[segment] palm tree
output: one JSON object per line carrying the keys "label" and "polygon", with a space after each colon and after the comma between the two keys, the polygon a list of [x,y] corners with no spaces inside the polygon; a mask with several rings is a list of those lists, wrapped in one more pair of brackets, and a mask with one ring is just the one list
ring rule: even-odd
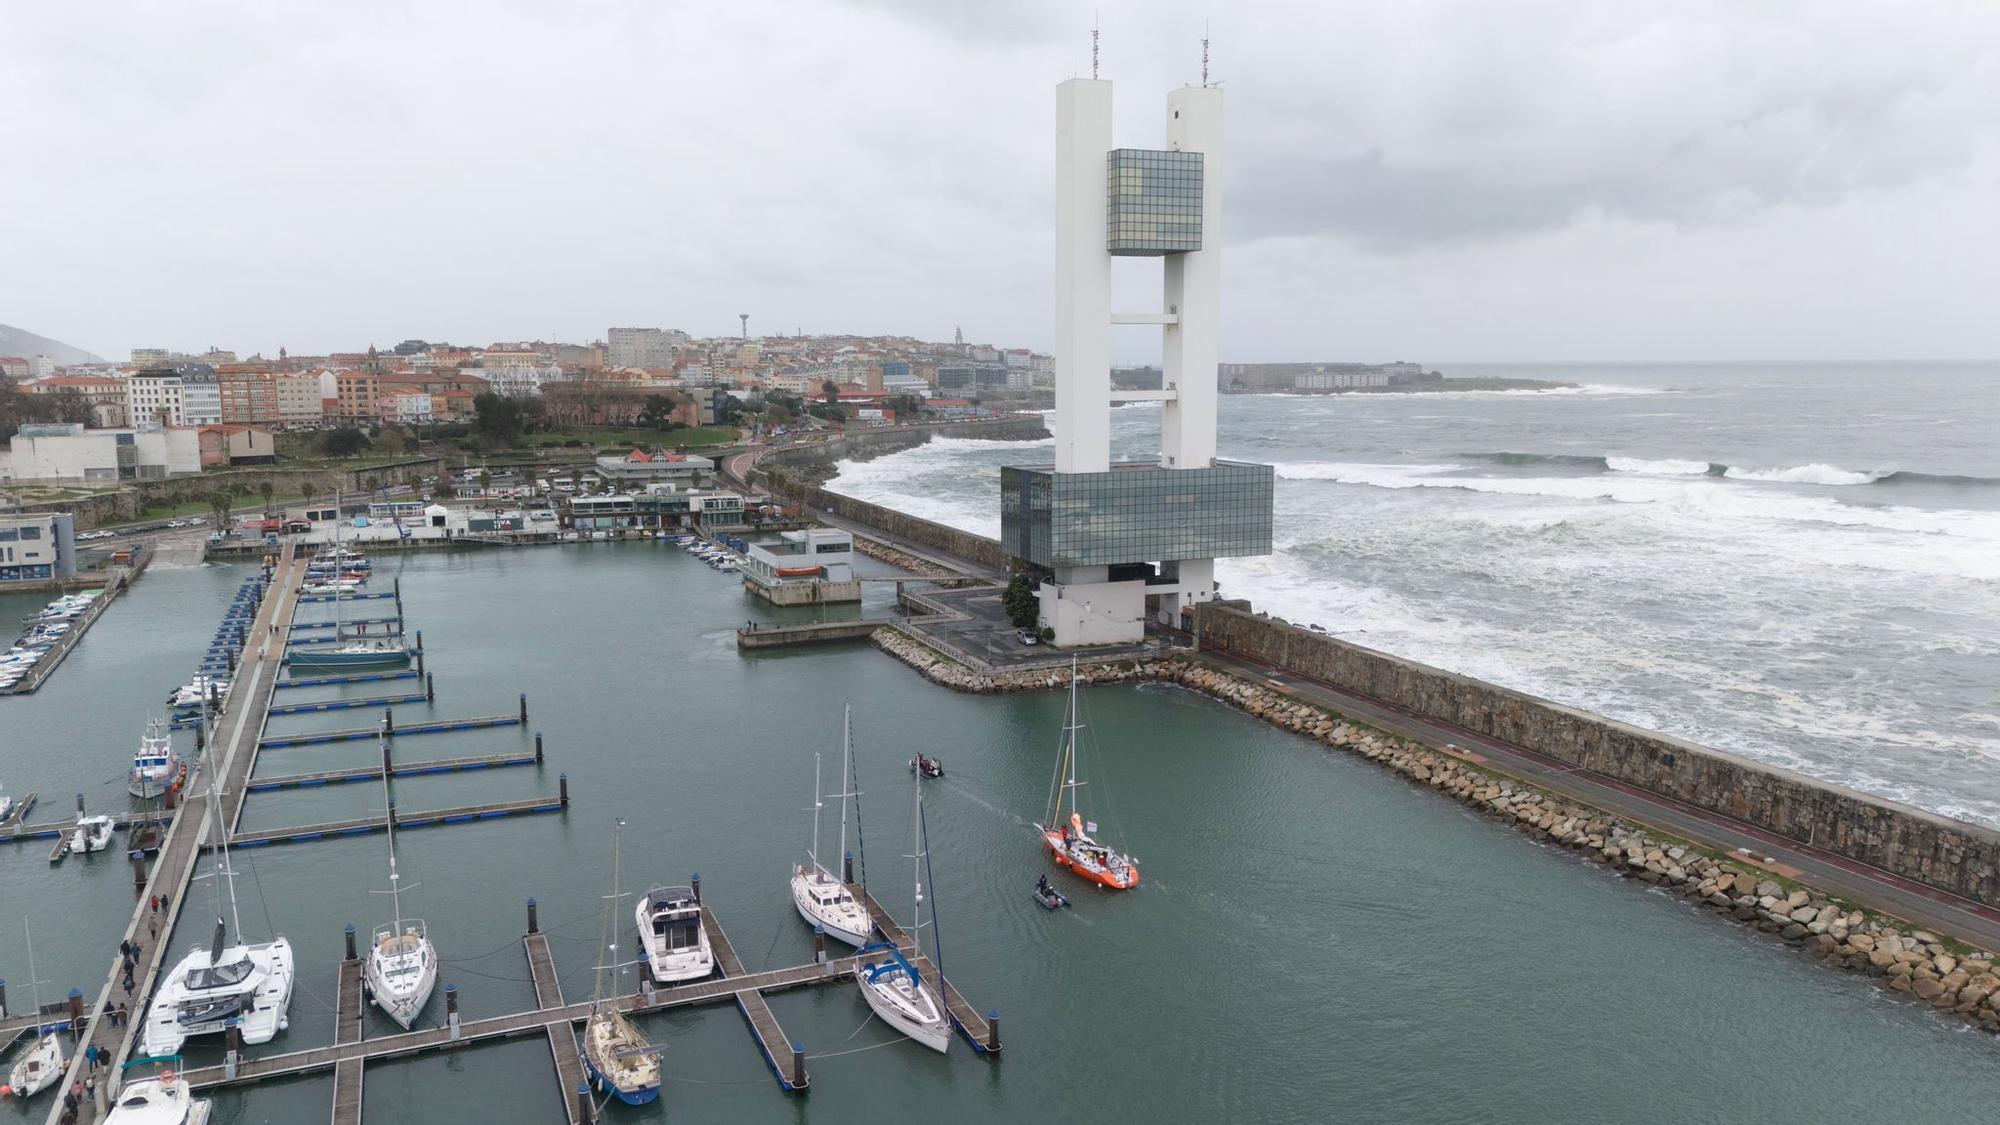
{"label": "palm tree", "polygon": [[220,529],[228,526],[230,513],[235,498],[233,490],[225,486],[212,491],[207,498],[216,528]]}
{"label": "palm tree", "polygon": [[258,489],[262,497],[264,510],[267,515],[269,514],[275,490],[275,486],[271,480],[267,478],[260,481]]}
{"label": "palm tree", "polygon": [[478,475],[477,479],[481,490],[482,496],[490,492],[493,476],[490,470],[482,468]]}

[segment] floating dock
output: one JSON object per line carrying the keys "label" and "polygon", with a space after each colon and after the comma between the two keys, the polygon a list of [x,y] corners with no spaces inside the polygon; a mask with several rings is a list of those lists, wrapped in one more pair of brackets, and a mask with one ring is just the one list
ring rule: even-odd
{"label": "floating dock", "polygon": [[267,713],[273,717],[338,710],[387,707],[393,705],[429,702],[429,695],[423,691],[403,694],[368,698],[325,700],[306,703],[272,705]]}
{"label": "floating dock", "polygon": [[[430,774],[535,765],[543,761],[537,753],[519,753],[413,762],[391,766],[390,777],[422,776]],[[378,781],[384,776],[381,766],[366,766],[357,768],[252,779],[246,786],[249,792],[264,792],[292,788],[305,788],[359,781]]]}
{"label": "floating dock", "polygon": [[[550,798],[531,798],[526,800],[450,808],[396,816],[396,828],[403,830],[561,811],[568,805],[566,778],[561,796]],[[230,847],[246,848],[368,834],[386,830],[385,818],[377,816],[259,832],[237,832],[229,840]]]}
{"label": "floating dock", "polygon": [[[561,1085],[569,1121],[579,1125],[578,1087],[585,1086],[584,1070],[576,1042],[574,1026],[590,1017],[593,1003],[564,1001],[544,934],[539,932],[533,899],[528,902],[528,928],[522,942],[535,992],[537,1008],[470,1022],[456,1021],[456,997],[447,990],[447,1026],[367,1039],[337,1040],[334,1045],[239,1061],[235,1067],[217,1066],[192,1069],[185,1075],[193,1088],[203,1090],[329,1070],[336,1072],[335,1121],[358,1125],[358,1117],[342,1116],[342,1073],[349,1073],[357,1102],[362,1064],[488,1040],[543,1034],[549,1040],[555,1080]],[[722,975],[671,987],[646,986],[637,994],[608,998],[600,1002],[632,1015],[733,1001],[746,1016],[756,1040],[784,1090],[802,1092],[809,1087],[804,1044],[789,1041],[771,1012],[764,993],[811,985],[851,984],[856,963],[854,958],[823,959],[807,964],[757,973],[746,972],[714,914],[704,905],[701,913]],[[998,1051],[997,1028],[983,1019],[978,1024],[991,1038],[982,1053],[993,1054]],[[884,933],[901,934],[891,920]],[[936,972],[927,962],[919,962],[922,972]]]}
{"label": "floating dock", "polygon": [[374,682],[386,682],[421,678],[425,674],[415,669],[401,669],[399,670],[362,673],[331,674],[318,676],[298,677],[284,680],[275,686],[280,690]]}
{"label": "floating dock", "polygon": [[[358,958],[350,955],[340,963],[335,1038],[336,1045],[349,1046],[361,1042],[364,1028],[363,965]],[[363,1064],[357,1059],[335,1064],[332,1119],[333,1125],[361,1125],[363,1103]],[[348,930],[349,954],[354,953],[352,926]]]}
{"label": "floating dock", "polygon": [[[521,713],[460,719],[431,720],[395,725],[388,731],[389,737],[522,725],[526,719]],[[260,740],[259,749],[285,748],[345,741],[373,740],[383,733],[379,726],[266,737]]]}
{"label": "floating dock", "polygon": [[343,622],[327,621],[303,622],[292,624],[289,628],[290,633],[295,634],[302,632],[334,629],[338,626],[373,626],[387,624],[401,625],[403,618],[399,615],[368,618],[351,618]]}

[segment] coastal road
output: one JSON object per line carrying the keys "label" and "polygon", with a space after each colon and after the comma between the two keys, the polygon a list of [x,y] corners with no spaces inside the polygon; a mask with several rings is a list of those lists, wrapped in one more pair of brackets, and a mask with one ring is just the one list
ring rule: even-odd
{"label": "coastal road", "polygon": [[1920,927],[1946,933],[1989,950],[2000,950],[2000,911],[1848,858],[1832,854],[1720,814],[1665,798],[1601,774],[1563,763],[1516,745],[1496,740],[1318,680],[1206,646],[1198,658],[1248,680],[1403,737],[1432,746],[1452,745],[1478,755],[1498,770],[1547,791],[1718,850],[1746,849],[1761,863],[1767,857],[1799,872],[1796,878],[1831,893],[1898,916]]}

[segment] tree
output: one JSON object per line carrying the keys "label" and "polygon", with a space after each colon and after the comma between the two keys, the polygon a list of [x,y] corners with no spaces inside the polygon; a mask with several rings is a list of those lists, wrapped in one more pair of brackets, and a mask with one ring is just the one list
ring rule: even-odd
{"label": "tree", "polygon": [[260,481],[257,487],[263,502],[263,510],[268,513],[271,508],[275,487],[272,481],[267,478]]}
{"label": "tree", "polygon": [[[235,497],[233,490],[225,486],[208,493],[207,499],[213,519],[214,526],[219,529],[226,527],[229,523],[230,513]],[[268,490],[268,482],[263,486]]]}
{"label": "tree", "polygon": [[1016,574],[1008,583],[1002,599],[1003,608],[1010,622],[1017,628],[1034,629],[1039,621],[1039,601],[1029,580],[1025,575]]}
{"label": "tree", "polygon": [[320,439],[320,449],[324,455],[332,457],[347,457],[356,455],[369,447],[371,443],[367,435],[357,428],[344,427],[326,432]]}
{"label": "tree", "polygon": [[404,453],[409,446],[409,442],[399,430],[385,428],[378,433],[373,442],[374,447],[381,452],[393,455]]}
{"label": "tree", "polygon": [[514,444],[524,431],[524,413],[520,400],[510,396],[488,392],[479,393],[474,399],[473,433],[485,444],[505,446]]}
{"label": "tree", "polygon": [[490,494],[493,476],[490,470],[482,468],[478,474],[477,478],[481,491],[482,495]]}
{"label": "tree", "polygon": [[655,394],[646,396],[638,418],[639,422],[648,428],[656,430],[669,430],[677,425],[672,416],[677,404],[668,396]]}
{"label": "tree", "polygon": [[833,380],[828,380],[822,383],[823,402],[830,404],[838,403],[840,396],[839,386]]}

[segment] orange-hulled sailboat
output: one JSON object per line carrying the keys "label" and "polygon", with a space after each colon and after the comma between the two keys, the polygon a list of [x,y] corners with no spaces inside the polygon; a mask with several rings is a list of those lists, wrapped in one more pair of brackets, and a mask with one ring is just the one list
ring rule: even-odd
{"label": "orange-hulled sailboat", "polygon": [[1073,658],[1069,701],[1063,731],[1064,737],[1045,817],[1037,826],[1056,864],[1102,887],[1119,890],[1135,888],[1139,882],[1139,868],[1136,860],[1094,837],[1099,825],[1083,818],[1076,795],[1081,783],[1077,780],[1078,736],[1083,728],[1078,704],[1076,663]]}

